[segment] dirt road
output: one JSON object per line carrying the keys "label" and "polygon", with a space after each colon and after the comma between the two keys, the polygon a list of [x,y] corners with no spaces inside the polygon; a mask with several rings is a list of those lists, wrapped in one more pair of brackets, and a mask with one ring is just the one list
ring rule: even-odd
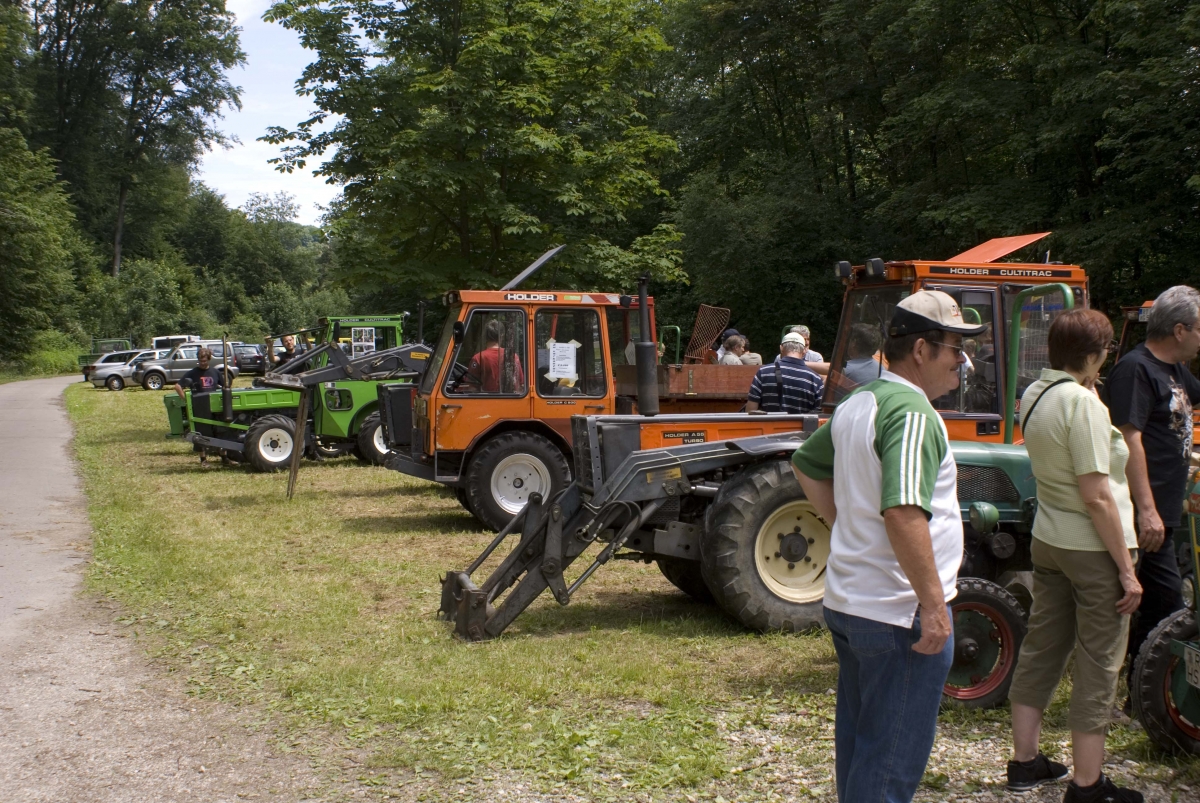
{"label": "dirt road", "polygon": [[355,790],[329,785],[304,756],[273,750],[265,731],[255,727],[254,714],[187,697],[177,683],[151,668],[134,638],[114,623],[114,613],[105,602],[79,595],[82,572],[89,553],[90,533],[83,497],[69,451],[71,432],[62,401],[62,390],[75,379],[69,377],[0,384],[0,800],[105,803],[159,801],[322,800],[355,797]]}

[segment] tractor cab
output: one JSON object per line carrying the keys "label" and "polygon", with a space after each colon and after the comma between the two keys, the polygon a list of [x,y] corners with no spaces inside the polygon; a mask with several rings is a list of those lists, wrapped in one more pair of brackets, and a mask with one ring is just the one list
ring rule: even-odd
{"label": "tractor cab", "polygon": [[[952,440],[1002,442],[1005,398],[1014,383],[1017,400],[1048,364],[1046,339],[1051,319],[1065,308],[1061,290],[1031,297],[1018,295],[1032,287],[1062,283],[1071,289],[1077,307],[1087,304],[1087,277],[1080,266],[1046,263],[997,263],[998,259],[1047,235],[1042,234],[993,240],[941,263],[921,260],[888,262],[876,258],[859,267],[841,261],[835,270],[847,287],[822,410],[829,414],[850,391],[877,378],[887,364],[881,352],[894,306],[913,292],[930,288],[946,292],[957,301],[967,322],[987,326],[984,332],[963,342],[967,359],[958,389],[932,402],[945,421]],[[1020,318],[1019,334],[1015,343],[1009,333],[1014,315]],[[1017,354],[1015,373],[1010,373],[1009,359],[1014,349]]]}

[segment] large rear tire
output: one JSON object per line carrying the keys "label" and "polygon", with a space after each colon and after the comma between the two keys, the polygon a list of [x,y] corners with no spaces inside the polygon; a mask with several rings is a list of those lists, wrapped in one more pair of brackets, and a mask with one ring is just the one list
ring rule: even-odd
{"label": "large rear tire", "polygon": [[357,436],[357,455],[366,462],[372,465],[383,465],[390,451],[384,439],[380,413],[376,411],[367,416],[361,423]]}
{"label": "large rear tire", "polygon": [[487,526],[498,532],[524,507],[530,493],[536,492],[548,499],[567,487],[571,480],[570,467],[561,451],[548,439],[538,434],[525,432],[507,432],[496,436],[484,443],[470,459],[465,486],[470,510]]}
{"label": "large rear tire", "polygon": [[708,514],[701,542],[701,567],[703,577],[715,600],[727,613],[749,628],[764,631],[798,632],[824,626],[822,607],[826,567],[831,550],[830,527],[819,517],[799,485],[787,461],[773,460],[745,468],[725,484]]}
{"label": "large rear tire", "polygon": [[1166,618],[1151,632],[1142,646],[1135,661],[1131,694],[1134,711],[1152,741],[1167,752],[1200,755],[1200,691],[1187,683],[1185,659],[1171,652],[1172,641],[1195,642],[1200,638],[1195,612],[1184,608]]}
{"label": "large rear tire", "polygon": [[148,372],[142,379],[142,385],[143,389],[153,391],[162,390],[165,385],[165,376],[158,372]]}
{"label": "large rear tire", "polygon": [[1021,645],[1028,629],[1025,611],[1014,596],[994,583],[982,579],[969,577],[958,579],[956,597],[951,603],[955,641],[954,660],[944,690],[946,700],[970,708],[992,708],[1000,705],[1007,699]]}
{"label": "large rear tire", "polygon": [[269,415],[256,420],[248,429],[244,444],[244,455],[255,471],[263,473],[277,472],[288,467],[296,444],[295,420],[282,415]]}
{"label": "large rear tire", "polygon": [[677,588],[698,602],[707,603],[712,603],[714,598],[703,578],[700,561],[666,557],[655,560],[659,569],[665,578]]}
{"label": "large rear tire", "polygon": [[454,490],[456,499],[465,510],[473,516],[476,516],[475,512],[471,508],[469,498],[466,489],[462,487],[455,487]]}

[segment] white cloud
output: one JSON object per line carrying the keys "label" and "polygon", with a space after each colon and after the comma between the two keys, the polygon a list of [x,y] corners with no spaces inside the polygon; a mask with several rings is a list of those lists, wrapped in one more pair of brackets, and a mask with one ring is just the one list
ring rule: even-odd
{"label": "white cloud", "polygon": [[309,99],[295,95],[295,82],[315,55],[301,47],[296,33],[276,24],[264,22],[261,17],[270,4],[264,0],[230,0],[226,6],[236,14],[242,30],[241,42],[248,59],[245,68],[230,75],[231,80],[242,87],[242,111],[227,113],[218,126],[227,134],[241,141],[229,150],[217,148],[203,156],[197,178],[222,195],[230,206],[241,206],[252,192],[274,194],[281,191],[295,196],[300,207],[300,223],[316,223],[321,215],[320,207],[327,205],[338,194],[338,187],[326,184],[324,178],[312,176],[313,162],[305,170],[287,174],[278,172],[267,160],[279,155],[280,147],[257,141],[271,125],[291,128],[311,115],[313,107]]}

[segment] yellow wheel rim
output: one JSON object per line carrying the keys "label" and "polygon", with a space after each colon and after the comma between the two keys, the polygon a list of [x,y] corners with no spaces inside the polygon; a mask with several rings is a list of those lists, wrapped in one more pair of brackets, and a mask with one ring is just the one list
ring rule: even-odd
{"label": "yellow wheel rim", "polygon": [[830,527],[820,518],[807,500],[797,500],[775,510],[759,530],[755,543],[755,565],[761,579],[772,593],[789,602],[803,604],[821,601],[824,595],[825,571],[829,559],[831,535]]}

